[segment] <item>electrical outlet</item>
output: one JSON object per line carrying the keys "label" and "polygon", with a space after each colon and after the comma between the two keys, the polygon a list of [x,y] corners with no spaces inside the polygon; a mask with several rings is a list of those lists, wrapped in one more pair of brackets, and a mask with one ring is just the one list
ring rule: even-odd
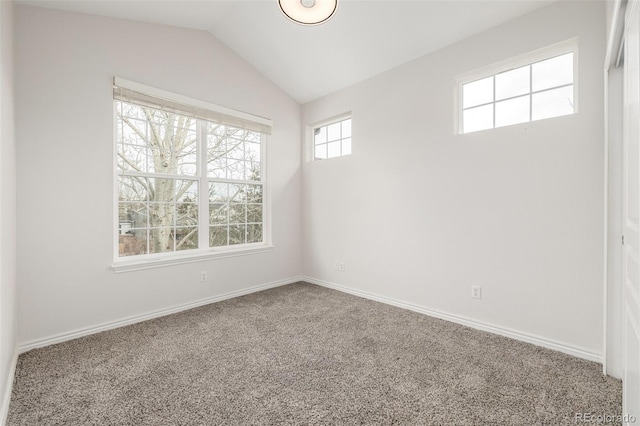
{"label": "electrical outlet", "polygon": [[344,272],[345,272],[345,263],[343,262],[339,262],[339,271]]}
{"label": "electrical outlet", "polygon": [[471,297],[475,299],[481,299],[481,286],[471,286]]}
{"label": "electrical outlet", "polygon": [[206,282],[207,280],[207,271],[201,271],[201,277],[200,281],[202,282]]}

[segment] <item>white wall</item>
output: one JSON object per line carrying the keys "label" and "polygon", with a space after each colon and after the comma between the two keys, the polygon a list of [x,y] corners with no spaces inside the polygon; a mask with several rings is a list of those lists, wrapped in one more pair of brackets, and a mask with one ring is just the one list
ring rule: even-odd
{"label": "white wall", "polygon": [[[304,124],[352,110],[354,121],[354,155],[340,159],[304,164],[301,186],[299,137],[300,107],[208,33],[22,6],[17,7],[16,42],[16,129],[18,142],[18,278],[20,283],[18,340],[22,344],[135,315],[299,275],[302,271],[311,277],[553,341],[599,356],[602,352],[602,198],[602,60],[604,49],[605,10],[601,2],[560,2],[302,107]],[[271,253],[120,274],[110,271],[112,248],[112,125],[111,80],[114,75],[273,119],[276,125],[268,147],[273,199],[273,238],[276,249]],[[466,135],[453,135],[453,80],[456,75],[576,36],[580,37],[580,113],[575,115]],[[483,300],[470,299],[470,285],[483,285]],[[332,270],[334,260],[346,262],[346,273]],[[209,270],[209,284],[199,284],[199,271]]]}
{"label": "white wall", "polygon": [[13,91],[13,5],[11,1],[1,0],[0,5],[0,204],[0,368],[0,424],[3,424],[8,409],[15,358],[17,313],[16,308],[16,235],[15,231],[16,217],[16,184]]}
{"label": "white wall", "polygon": [[[16,6],[16,123],[18,179],[18,280],[20,284],[18,341],[22,344],[43,339],[67,332],[296,276],[301,273],[300,202],[300,150],[299,146],[300,106],[207,32],[21,6]],[[274,129],[268,148],[268,163],[273,204],[273,252],[135,272],[115,274],[110,270],[113,248],[113,142],[112,81],[114,75],[209,102],[273,119]],[[200,270],[208,270],[209,281],[203,285],[199,282]]]}
{"label": "white wall", "polygon": [[[353,118],[353,154],[349,157],[303,164],[303,208],[304,272],[312,278],[483,323],[542,338],[597,359],[602,353],[603,207],[603,62],[605,43],[605,9],[602,2],[559,2],[331,95],[303,106],[303,123],[310,123],[351,110]],[[454,76],[577,36],[579,40],[579,114],[464,135],[454,135]],[[470,285],[482,285],[483,300],[470,298]],[[333,260],[344,260],[347,272],[333,271]]]}

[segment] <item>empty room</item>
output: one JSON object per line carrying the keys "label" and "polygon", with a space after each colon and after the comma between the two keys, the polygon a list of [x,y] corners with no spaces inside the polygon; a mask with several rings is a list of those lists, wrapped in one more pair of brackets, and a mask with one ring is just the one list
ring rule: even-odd
{"label": "empty room", "polygon": [[0,0],[0,424],[5,425],[387,425],[505,425],[640,424],[640,0]]}

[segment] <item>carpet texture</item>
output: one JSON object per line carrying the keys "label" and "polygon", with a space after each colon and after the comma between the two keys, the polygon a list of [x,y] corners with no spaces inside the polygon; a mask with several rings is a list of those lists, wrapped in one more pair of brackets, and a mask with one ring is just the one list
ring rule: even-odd
{"label": "carpet texture", "polygon": [[306,283],[297,283],[197,308],[191,310],[32,351],[19,357],[7,425],[231,425],[276,424],[474,425],[575,424],[575,413],[621,415],[621,382],[602,375],[600,365],[546,349]]}

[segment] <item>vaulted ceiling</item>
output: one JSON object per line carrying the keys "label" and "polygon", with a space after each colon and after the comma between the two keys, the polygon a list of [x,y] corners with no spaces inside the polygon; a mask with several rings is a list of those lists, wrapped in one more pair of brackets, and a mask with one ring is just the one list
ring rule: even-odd
{"label": "vaulted ceiling", "polygon": [[336,15],[328,22],[320,26],[304,27],[289,21],[280,11],[276,0],[238,0],[228,1],[206,0],[18,0],[17,3],[140,21],[171,25],[208,31],[251,64],[293,98],[303,104],[368,78],[404,63],[552,3],[552,0],[467,0],[415,0],[411,1],[387,0],[341,0]]}

